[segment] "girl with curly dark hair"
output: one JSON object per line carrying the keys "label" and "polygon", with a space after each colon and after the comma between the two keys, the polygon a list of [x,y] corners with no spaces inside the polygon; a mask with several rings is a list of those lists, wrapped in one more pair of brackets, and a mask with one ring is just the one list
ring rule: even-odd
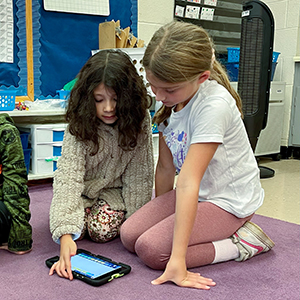
{"label": "girl with curly dark hair", "polygon": [[58,162],[58,167],[54,174],[53,195],[50,212],[50,228],[53,240],[60,243],[60,259],[50,270],[50,276],[55,270],[59,276],[73,279],[70,259],[76,252],[77,248],[75,240],[88,235],[94,242],[106,242],[117,236],[121,225],[125,219],[146,203],[151,200],[154,171],[151,118],[148,109],[151,103],[151,99],[147,92],[143,80],[139,75],[129,56],[120,50],[109,49],[100,51],[89,59],[78,74],[76,83],[71,92],[66,115],[66,119],[69,124],[64,136],[62,155]]}

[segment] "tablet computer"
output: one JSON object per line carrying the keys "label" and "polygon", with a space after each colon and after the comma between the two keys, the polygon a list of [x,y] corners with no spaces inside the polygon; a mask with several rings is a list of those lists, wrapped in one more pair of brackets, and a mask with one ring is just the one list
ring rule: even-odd
{"label": "tablet computer", "polygon": [[[90,252],[82,249],[78,249],[76,255],[71,257],[71,268],[74,278],[79,279],[91,285],[95,286],[99,286],[103,284],[107,283],[115,279],[123,276],[127,274],[131,271],[131,267],[123,263],[115,262],[108,258],[103,256],[93,254]],[[59,256],[55,256],[46,260],[46,264],[50,269],[54,263],[55,263],[59,260]]]}

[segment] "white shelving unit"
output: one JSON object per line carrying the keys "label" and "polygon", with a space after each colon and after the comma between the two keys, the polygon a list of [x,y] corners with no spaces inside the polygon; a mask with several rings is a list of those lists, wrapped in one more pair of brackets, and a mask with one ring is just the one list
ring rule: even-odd
{"label": "white shelving unit", "polygon": [[[9,111],[1,111],[1,113],[6,113],[10,115],[14,120],[16,124],[20,123],[27,124],[27,123],[29,119],[31,124],[35,124],[45,120],[51,120],[53,121],[59,119],[63,120],[64,119],[65,111],[64,109],[58,109],[56,110],[35,110],[21,111],[17,110]],[[28,175],[28,180],[36,180],[48,178],[52,178],[53,176],[53,172],[46,173],[42,174],[32,174],[30,171]]]}
{"label": "white shelving unit", "polygon": [[29,179],[34,178],[38,178],[47,176],[53,173],[57,166],[57,161],[61,154],[64,133],[68,123],[58,123],[56,124],[16,124],[20,131],[30,133],[29,138],[32,150],[31,153],[31,159],[30,168]]}
{"label": "white shelving unit", "polygon": [[[66,111],[62,110],[52,110],[46,111],[42,110],[22,111],[15,110],[13,111],[1,111],[4,113],[8,113],[14,119],[15,123],[20,123],[20,121],[25,124],[23,120],[27,120],[29,116],[31,121],[31,123],[34,124],[39,123],[38,121],[41,119],[55,117],[64,117]],[[34,174],[30,172],[29,172],[28,176],[28,180],[36,180],[48,178],[52,178],[53,176],[53,172],[46,173],[42,174]],[[158,141],[159,135],[160,134],[157,133],[153,134],[154,158],[154,162],[156,167],[156,165],[158,157]]]}

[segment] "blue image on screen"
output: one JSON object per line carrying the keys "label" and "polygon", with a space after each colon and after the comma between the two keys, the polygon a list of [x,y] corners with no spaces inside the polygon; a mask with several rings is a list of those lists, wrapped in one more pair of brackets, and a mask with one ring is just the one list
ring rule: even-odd
{"label": "blue image on screen", "polygon": [[121,269],[121,266],[115,264],[87,254],[83,253],[79,253],[71,258],[71,264],[72,268],[71,269],[76,272],[92,279],[94,279],[100,276],[104,275],[108,273],[116,270]]}

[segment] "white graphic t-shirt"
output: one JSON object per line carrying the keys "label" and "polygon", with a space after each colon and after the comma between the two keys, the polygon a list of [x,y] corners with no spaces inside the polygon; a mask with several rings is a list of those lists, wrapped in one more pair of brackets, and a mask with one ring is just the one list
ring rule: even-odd
{"label": "white graphic t-shirt", "polygon": [[260,183],[258,166],[251,147],[248,138],[244,125],[234,99],[226,89],[215,81],[207,80],[200,85],[200,89],[183,109],[177,112],[172,111],[167,128],[162,124],[158,127],[163,133],[165,141],[173,156],[173,162],[179,174],[191,144],[196,143],[220,143],[217,150],[208,167],[202,179],[199,190],[199,201],[209,201],[231,213],[241,218],[248,216],[257,210],[263,204],[264,192]]}

